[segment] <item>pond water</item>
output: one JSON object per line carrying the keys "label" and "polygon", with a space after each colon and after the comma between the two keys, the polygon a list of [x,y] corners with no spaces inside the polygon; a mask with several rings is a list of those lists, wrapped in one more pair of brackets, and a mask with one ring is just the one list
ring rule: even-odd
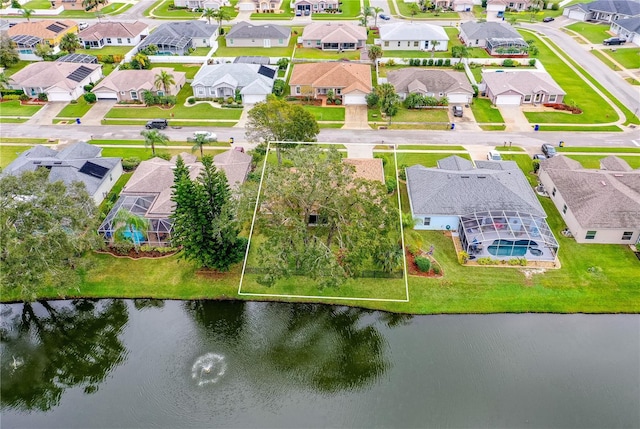
{"label": "pond water", "polygon": [[57,428],[328,427],[452,427],[565,428],[640,427],[640,317],[636,315],[472,315],[408,316],[331,306],[264,303],[137,300],[81,300],[19,305],[1,305],[1,427]]}

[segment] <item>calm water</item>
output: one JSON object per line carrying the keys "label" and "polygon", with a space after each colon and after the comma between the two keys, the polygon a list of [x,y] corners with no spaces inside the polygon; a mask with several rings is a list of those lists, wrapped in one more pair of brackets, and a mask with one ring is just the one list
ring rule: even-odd
{"label": "calm water", "polygon": [[104,428],[145,427],[168,428],[213,427],[379,427],[402,428],[443,427],[573,428],[640,427],[640,317],[636,315],[557,315],[401,316],[341,307],[281,304],[156,301],[86,300],[41,304],[0,306],[2,321],[1,366],[1,422],[3,428]]}

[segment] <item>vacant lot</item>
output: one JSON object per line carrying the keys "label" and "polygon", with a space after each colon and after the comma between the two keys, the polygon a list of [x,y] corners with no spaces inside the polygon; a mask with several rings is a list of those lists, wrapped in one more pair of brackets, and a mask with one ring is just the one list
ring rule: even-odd
{"label": "vacant lot", "polygon": [[608,32],[610,25],[582,22],[578,22],[565,27],[578,33],[584,37],[592,43],[597,44],[601,44],[603,40],[612,36]]}

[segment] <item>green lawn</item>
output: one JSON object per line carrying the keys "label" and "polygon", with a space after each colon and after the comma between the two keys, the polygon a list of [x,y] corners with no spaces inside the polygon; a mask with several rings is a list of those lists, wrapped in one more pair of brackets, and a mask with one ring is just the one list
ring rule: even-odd
{"label": "green lawn", "polygon": [[567,94],[564,98],[564,103],[570,105],[574,103],[583,110],[582,114],[574,115],[558,112],[523,112],[530,123],[571,123],[594,124],[612,122],[618,119],[618,114],[592,89],[565,63],[557,56],[536,36],[529,32],[520,30],[526,40],[533,39],[539,50],[538,58],[542,61],[546,69],[556,82]]}
{"label": "green lawn", "polygon": [[392,122],[449,122],[447,111],[447,108],[441,109],[408,109],[401,107],[396,115],[392,117]]}
{"label": "green lawn", "polygon": [[199,47],[194,49],[196,50],[189,55],[193,56],[206,56],[212,48],[210,47]]}
{"label": "green lawn", "polygon": [[[204,127],[208,126],[223,127],[232,127],[237,124],[237,121],[217,121],[205,120],[195,121],[175,120],[171,119],[169,123],[170,127]],[[125,125],[132,126],[137,125],[142,126],[146,124],[147,120],[145,119],[130,120],[120,119],[102,119],[102,125],[116,126],[117,125]]]}
{"label": "green lawn", "polygon": [[491,101],[486,98],[474,98],[471,107],[473,113],[477,123],[503,123],[504,120],[500,112],[497,108],[493,107]]}
{"label": "green lawn", "polygon": [[19,154],[26,150],[31,148],[33,145],[15,146],[12,145],[10,146],[4,144],[0,144],[0,168],[4,168],[17,158]]}
{"label": "green lawn", "polygon": [[611,36],[608,32],[610,26],[605,24],[597,24],[585,22],[578,22],[565,27],[576,32],[580,34],[592,43],[597,44],[601,44],[603,40]]}
{"label": "green lawn", "polygon": [[200,68],[202,64],[188,64],[166,63],[152,63],[152,68],[160,68],[160,67],[173,69],[176,71],[184,72],[186,75],[186,79],[193,79]]}
{"label": "green lawn", "polygon": [[50,9],[51,7],[51,1],[47,0],[33,0],[21,6],[23,7],[21,8],[28,9]]}
{"label": "green lawn", "polygon": [[27,121],[29,119],[23,119],[0,117],[0,124],[5,123],[23,123]]}
{"label": "green lawn", "polygon": [[464,147],[456,145],[401,145],[396,146],[398,151],[407,150],[431,150],[452,151],[465,151]]}
{"label": "green lawn", "polygon": [[562,153],[573,152],[588,152],[609,153],[613,154],[622,153],[636,153],[640,154],[640,148],[634,147],[577,147],[565,146],[561,148],[557,148],[557,151]]}
{"label": "green lawn", "polygon": [[[343,1],[341,5],[342,13],[312,13],[312,20],[350,20],[358,17],[361,15],[361,11],[360,2],[352,0],[350,1]],[[371,22],[374,20],[370,20]]]}
{"label": "green lawn", "polygon": [[629,69],[636,69],[640,68],[640,48],[621,48],[614,51],[610,50],[606,50],[606,53],[626,68]]}
{"label": "green lawn", "polygon": [[313,106],[303,105],[302,107],[306,110],[312,113],[315,117],[317,121],[344,121],[345,117],[345,107],[327,107]]}
{"label": "green lawn", "polygon": [[562,126],[544,125],[540,125],[539,131],[550,131],[581,132],[622,132],[623,130],[619,127],[615,125],[595,126],[574,126],[566,125]]}
{"label": "green lawn", "polygon": [[21,105],[19,100],[12,100],[14,101],[4,102],[0,103],[0,116],[11,116],[30,117],[41,109],[44,105]]}
{"label": "green lawn", "polygon": [[80,49],[76,51],[76,53],[83,54],[87,54],[96,56],[99,55],[105,56],[106,55],[116,55],[123,56],[134,48],[133,46],[106,46],[100,49]]}
{"label": "green lawn", "polygon": [[83,97],[80,97],[75,104],[68,104],[57,116],[57,118],[76,118],[83,117],[93,106],[93,104],[89,104],[85,101]]}
{"label": "green lawn", "polygon": [[599,59],[610,68],[615,71],[619,70],[621,69],[599,50],[591,50],[590,52]]}
{"label": "green lawn", "polygon": [[443,11],[436,15],[434,11],[430,11],[424,12],[421,11],[412,17],[409,7],[410,3],[406,3],[403,1],[397,1],[396,4],[399,10],[398,9],[399,14],[407,18],[424,19],[431,19],[438,20],[459,19],[459,14],[456,12],[447,12]]}
{"label": "green lawn", "polygon": [[[88,12],[80,10],[66,10],[56,16],[52,16],[52,18],[59,18],[82,19],[92,19],[96,17],[95,11]],[[111,3],[107,6],[100,10],[105,15],[110,15],[112,16],[120,14],[124,12],[134,5],[133,4],[115,3]]]}
{"label": "green lawn", "polygon": [[217,37],[219,46],[214,55],[214,57],[226,57],[249,56],[288,57],[289,58],[292,56],[296,41],[296,37],[292,33],[288,46],[284,47],[259,48],[255,47],[228,47],[227,42],[224,36]]}
{"label": "green lawn", "polygon": [[334,51],[324,51],[319,49],[313,48],[298,48],[295,50],[295,54],[294,58],[317,59],[333,59],[337,60],[339,59],[360,60],[360,51],[345,51],[341,53]]}
{"label": "green lawn", "polygon": [[203,14],[199,12],[191,12],[191,9],[170,10],[169,6],[174,4],[173,0],[159,0],[144,12],[145,16],[151,16],[151,11],[153,11],[153,15],[158,18],[165,19],[175,19],[179,20],[184,19],[197,19]]}
{"label": "green lawn", "polygon": [[506,125],[479,125],[480,128],[484,131],[503,131],[506,129]]}

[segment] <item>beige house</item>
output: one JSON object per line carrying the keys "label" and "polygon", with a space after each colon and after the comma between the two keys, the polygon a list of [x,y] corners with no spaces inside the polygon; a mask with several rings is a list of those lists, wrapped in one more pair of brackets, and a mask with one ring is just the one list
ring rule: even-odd
{"label": "beige house", "polygon": [[291,34],[291,28],[273,24],[257,25],[242,21],[232,27],[225,36],[227,47],[258,47],[263,48],[280,47],[284,47],[288,46]]}
{"label": "beige house", "polygon": [[313,13],[321,12],[325,12],[325,10],[334,9],[339,9],[339,0],[296,0],[293,7],[294,11],[303,15],[309,15]]}
{"label": "beige house", "polygon": [[349,22],[339,23],[329,23],[315,22],[305,26],[302,36],[298,39],[304,48],[317,48],[323,50],[341,51],[350,50],[354,50],[362,48],[366,45],[367,35],[367,31],[365,27],[359,26]]}
{"label": "beige house", "polygon": [[465,73],[456,71],[425,69],[409,67],[389,72],[387,76],[388,83],[392,84],[400,97],[404,100],[408,94],[415,93],[425,96],[434,97],[439,99],[446,97],[451,104],[458,103],[466,104],[471,102],[474,91]]}
{"label": "beige house", "polygon": [[75,100],[84,94],[84,86],[98,81],[102,76],[102,66],[98,64],[84,64],[64,62],[36,62],[29,65],[12,75],[9,80],[12,88],[23,90],[25,94],[31,97],[36,97],[42,93],[46,94],[49,101],[67,101]]}
{"label": "beige house", "polygon": [[[186,73],[175,71],[169,68],[157,68],[146,70],[118,70],[113,72],[93,88],[93,92],[99,100],[108,99],[122,101],[144,101],[143,92],[149,91],[158,96],[171,95],[176,95],[184,85],[186,81]],[[155,85],[156,77],[162,70],[173,76],[175,84],[170,85],[166,94],[163,86],[159,88]]]}
{"label": "beige house", "polygon": [[295,64],[290,80],[291,96],[303,97],[310,95],[314,98],[325,97],[331,89],[337,98],[341,99],[343,105],[358,104],[366,104],[365,96],[372,91],[372,84],[371,67],[367,64],[359,64],[340,62],[326,62],[322,63]]}
{"label": "beige house", "polygon": [[[83,3],[83,0],[51,0],[52,5],[55,9],[61,6],[66,10],[72,10],[85,11],[87,6]],[[96,6],[91,9],[91,12],[95,12],[96,10],[100,10],[108,5],[110,1],[106,0],[104,3],[97,3]]]}
{"label": "beige house", "polygon": [[634,244],[640,241],[640,169],[633,170],[622,158],[610,156],[601,160],[601,169],[585,169],[578,161],[560,155],[541,161],[539,179],[564,220],[570,232],[578,243]]}
{"label": "beige house", "polygon": [[99,49],[105,46],[134,46],[138,44],[144,36],[149,35],[149,30],[148,25],[140,21],[130,22],[105,22],[97,23],[81,31],[78,36],[85,49]]}
{"label": "beige house", "polygon": [[487,71],[482,73],[482,81],[479,87],[482,93],[483,91],[495,106],[505,105],[538,104],[547,103],[562,103],[565,93],[562,89],[547,72],[541,71],[507,71],[503,72]]}

